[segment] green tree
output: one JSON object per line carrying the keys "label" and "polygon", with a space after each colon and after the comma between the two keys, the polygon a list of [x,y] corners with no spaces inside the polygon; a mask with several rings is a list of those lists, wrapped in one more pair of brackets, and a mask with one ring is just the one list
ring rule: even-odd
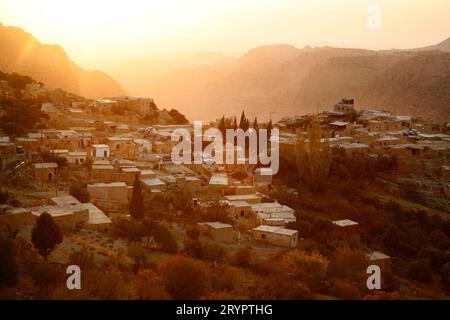
{"label": "green tree", "polygon": [[136,173],[134,184],[132,196],[130,203],[129,212],[130,210],[130,215],[135,219],[139,221],[143,219],[145,210],[140,181],[138,176]]}
{"label": "green tree", "polygon": [[43,212],[36,221],[36,225],[32,231],[32,242],[38,251],[44,258],[46,260],[51,251],[55,248],[57,244],[61,243],[63,239],[62,233],[59,227],[54,221],[50,214]]}

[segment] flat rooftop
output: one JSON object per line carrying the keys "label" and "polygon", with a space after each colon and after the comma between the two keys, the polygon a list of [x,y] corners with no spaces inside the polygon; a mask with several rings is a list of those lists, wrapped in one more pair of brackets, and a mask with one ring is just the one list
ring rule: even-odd
{"label": "flat rooftop", "polygon": [[341,227],[345,227],[349,226],[358,225],[358,223],[354,221],[347,219],[343,219],[345,220],[341,220],[333,221],[333,224],[335,224]]}
{"label": "flat rooftop", "polygon": [[275,226],[261,225],[257,227],[252,229],[252,231],[255,231],[264,232],[277,234],[291,236],[297,234],[298,232],[297,230],[289,229],[283,227]]}
{"label": "flat rooftop", "polygon": [[46,168],[44,169],[51,168],[58,168],[58,167],[57,163],[51,162],[47,163],[37,163],[33,164],[33,166],[34,168],[39,169]]}
{"label": "flat rooftop", "polygon": [[228,178],[226,175],[222,175],[214,174],[216,175],[212,175],[209,181],[209,184],[212,185],[228,185]]}
{"label": "flat rooftop", "polygon": [[233,228],[233,226],[232,225],[219,222],[202,222],[197,224],[202,225],[206,225],[211,227],[215,229]]}

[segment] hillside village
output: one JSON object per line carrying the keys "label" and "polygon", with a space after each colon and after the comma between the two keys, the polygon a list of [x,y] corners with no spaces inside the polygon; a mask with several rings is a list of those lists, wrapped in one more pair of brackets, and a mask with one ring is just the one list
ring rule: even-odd
{"label": "hillside village", "polygon": [[[273,177],[261,174],[261,166],[248,164],[217,165],[209,163],[178,165],[172,163],[170,153],[176,142],[171,140],[171,133],[179,127],[193,132],[193,126],[176,110],[160,110],[152,98],[108,97],[96,100],[88,99],[59,90],[47,90],[43,84],[32,81],[15,88],[6,80],[0,80],[1,98],[28,99],[34,101],[41,118],[34,127],[24,131],[10,128],[0,133],[1,202],[0,209],[0,231],[17,245],[17,258],[23,265],[20,272],[27,274],[26,264],[39,265],[45,261],[33,250],[31,231],[42,213],[48,213],[62,230],[63,239],[49,255],[48,260],[56,269],[82,259],[98,270],[105,270],[106,279],[95,284],[96,271],[91,272],[90,295],[100,298],[209,298],[300,299],[448,298],[450,281],[449,221],[450,197],[450,124],[425,121],[415,117],[360,107],[353,98],[344,98],[322,113],[287,117],[275,123],[260,123],[258,128],[279,128],[280,172]],[[55,283],[42,289],[30,274],[17,283],[15,290],[0,292],[11,298],[61,297],[70,298],[78,293],[66,292]],[[202,272],[193,276],[202,288],[174,292],[169,285],[173,279],[161,270],[179,270],[184,264]],[[373,293],[365,288],[366,268],[370,263],[383,266],[383,290]],[[236,119],[213,120],[207,127],[220,127],[221,123],[238,124]],[[138,198],[142,198],[141,216],[136,216],[133,208]],[[124,287],[110,289],[106,283],[114,277],[119,279],[114,285]],[[10,112],[1,103],[0,111],[4,118]],[[325,166],[315,168],[314,159],[319,159]],[[186,281],[180,273],[177,282]]]}

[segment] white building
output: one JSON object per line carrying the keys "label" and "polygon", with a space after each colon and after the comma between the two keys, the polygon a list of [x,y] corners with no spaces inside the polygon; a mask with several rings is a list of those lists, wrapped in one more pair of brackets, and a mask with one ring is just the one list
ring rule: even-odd
{"label": "white building", "polygon": [[252,211],[260,224],[281,226],[286,224],[290,222],[296,222],[296,218],[294,209],[276,202],[266,202],[260,203],[251,204]]}
{"label": "white building", "polygon": [[110,148],[108,145],[104,144],[95,144],[91,146],[94,148],[93,157],[97,157],[101,158],[105,157],[105,158],[110,156]]}
{"label": "white building", "polygon": [[227,188],[229,184],[228,178],[226,174],[213,174],[210,179],[209,182],[208,188],[213,191],[221,190]]}
{"label": "white building", "polygon": [[253,239],[269,243],[273,245],[281,246],[289,248],[296,248],[298,245],[298,230],[288,229],[283,227],[263,225],[261,225],[251,230]]}

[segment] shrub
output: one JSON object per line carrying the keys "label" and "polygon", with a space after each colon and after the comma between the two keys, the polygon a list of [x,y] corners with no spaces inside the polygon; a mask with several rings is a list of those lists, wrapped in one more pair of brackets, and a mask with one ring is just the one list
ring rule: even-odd
{"label": "shrub", "polygon": [[200,241],[198,240],[194,240],[190,238],[186,238],[184,242],[184,253],[188,255],[198,259],[202,259],[203,255],[203,247]]}
{"label": "shrub", "polygon": [[429,259],[420,259],[411,263],[409,267],[407,272],[407,276],[415,280],[426,283],[432,281],[432,270],[431,266],[430,261]]}
{"label": "shrub", "polygon": [[190,239],[194,240],[198,240],[200,235],[200,231],[197,225],[193,225],[187,229],[186,234]]}
{"label": "shrub", "polygon": [[282,275],[277,276],[268,278],[264,278],[259,280],[257,286],[251,293],[251,299],[278,300],[306,300],[312,298],[312,294],[310,289],[304,284],[298,281],[294,281],[291,279],[289,279]]}
{"label": "shrub", "polygon": [[173,235],[165,225],[161,224],[156,224],[155,227],[153,234],[154,241],[159,244],[161,250],[170,253],[174,253],[178,250],[178,246],[175,238]]}
{"label": "shrub", "polygon": [[210,261],[217,262],[221,262],[224,260],[226,253],[224,248],[222,245],[214,243],[206,243],[203,247],[203,259]]}
{"label": "shrub", "polygon": [[163,280],[165,287],[167,291],[173,299],[198,299],[206,292],[208,281],[208,275],[206,267],[197,260],[192,259],[192,258],[179,255],[173,255],[164,259],[158,266],[158,272]]}
{"label": "shrub", "polygon": [[88,251],[86,247],[83,246],[81,250],[73,252],[69,255],[69,264],[72,265],[78,265],[82,270],[86,270],[91,268],[95,266],[94,258],[92,254]]}
{"label": "shrub", "polygon": [[350,280],[356,283],[365,283],[367,263],[367,259],[363,252],[353,249],[346,247],[341,247],[336,250],[330,262],[330,273],[335,277],[341,279]]}
{"label": "shrub", "polygon": [[11,286],[16,284],[18,271],[18,266],[15,259],[15,249],[13,244],[10,240],[6,239],[0,238],[0,288],[6,286]]}
{"label": "shrub", "polygon": [[49,294],[50,290],[54,288],[57,284],[62,282],[62,278],[64,274],[59,266],[46,262],[36,266],[33,270],[31,274],[33,282],[39,289],[41,294],[45,296]]}
{"label": "shrub", "polygon": [[141,241],[141,239],[144,235],[144,230],[142,226],[135,220],[130,220],[121,218],[114,221],[112,227],[112,232],[115,237],[121,238],[125,240],[130,243]]}
{"label": "shrub", "polygon": [[234,261],[233,261],[236,266],[243,267],[248,267],[250,266],[251,258],[251,252],[249,247],[245,247],[238,249],[234,255]]}
{"label": "shrub", "polygon": [[450,293],[450,262],[448,262],[442,267],[441,272],[441,274],[443,283],[446,287],[447,291],[449,291]]}
{"label": "shrub", "polygon": [[0,189],[0,204],[3,204],[7,202],[9,197],[9,195],[7,191],[1,191]]}
{"label": "shrub", "polygon": [[137,298],[139,299],[152,300],[165,300],[169,298],[168,294],[165,290],[163,281],[159,275],[153,271],[147,269],[139,272],[137,276],[135,277],[134,286]]}
{"label": "shrub", "polygon": [[324,283],[327,277],[327,272],[329,263],[326,257],[322,256],[319,252],[315,251],[311,253],[307,253],[303,251],[292,251],[283,256],[283,264],[286,269],[286,272],[295,278],[306,284],[311,288],[320,288]]}

